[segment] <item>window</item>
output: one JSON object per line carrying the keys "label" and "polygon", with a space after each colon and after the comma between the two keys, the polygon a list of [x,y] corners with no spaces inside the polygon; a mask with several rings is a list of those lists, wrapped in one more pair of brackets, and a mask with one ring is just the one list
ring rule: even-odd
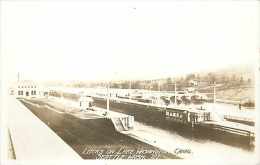
{"label": "window", "polygon": [[23,95],[23,91],[18,91],[18,95]]}

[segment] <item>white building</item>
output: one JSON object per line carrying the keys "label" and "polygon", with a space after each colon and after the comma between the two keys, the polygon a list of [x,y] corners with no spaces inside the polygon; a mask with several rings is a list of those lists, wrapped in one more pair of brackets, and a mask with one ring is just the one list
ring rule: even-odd
{"label": "white building", "polygon": [[79,100],[80,108],[81,111],[90,110],[92,110],[94,101],[90,96],[82,95]]}
{"label": "white building", "polygon": [[194,86],[198,86],[198,81],[194,80],[190,80],[189,83],[189,85]]}
{"label": "white building", "polygon": [[24,81],[19,81],[13,84],[11,88],[10,89],[10,94],[15,96],[18,97],[37,97],[43,94],[44,95],[40,90],[38,83],[37,83],[33,81],[27,80],[22,80]]}

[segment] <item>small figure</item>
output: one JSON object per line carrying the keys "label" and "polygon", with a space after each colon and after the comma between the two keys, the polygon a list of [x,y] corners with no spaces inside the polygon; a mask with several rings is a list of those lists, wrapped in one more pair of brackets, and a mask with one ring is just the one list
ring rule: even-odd
{"label": "small figure", "polygon": [[106,110],[103,114],[103,116],[107,116],[108,114],[108,112]]}

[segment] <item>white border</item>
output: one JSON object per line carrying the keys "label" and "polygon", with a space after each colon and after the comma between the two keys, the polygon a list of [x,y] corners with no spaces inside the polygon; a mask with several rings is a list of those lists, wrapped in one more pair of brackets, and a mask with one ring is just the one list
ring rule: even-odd
{"label": "white border", "polygon": [[[226,164],[230,165],[235,164],[247,164],[252,160],[245,160],[245,162],[238,162],[235,160],[224,160],[226,162],[221,162],[222,160],[215,160],[207,161],[203,160],[199,161],[189,160],[122,160],[112,161],[94,160],[72,161],[74,162],[66,161],[67,162],[59,161],[49,161],[47,160],[43,162],[33,161],[5,161],[6,156],[6,145],[3,137],[6,137],[6,130],[5,126],[6,122],[6,111],[2,111],[6,108],[5,101],[3,95],[7,88],[4,79],[5,75],[3,64],[4,59],[2,50],[1,49],[0,58],[0,81],[0,123],[0,142],[1,148],[0,152],[1,156],[1,164],[57,164],[88,164],[86,163],[95,164],[119,164],[117,165],[126,164],[145,164],[143,163],[152,164],[156,164],[160,163],[169,164],[180,164],[184,165],[189,164],[212,164],[210,165],[219,164]],[[260,154],[260,136],[258,136],[260,129],[260,109],[259,111],[260,105],[260,48],[258,51],[259,56],[256,61],[255,80],[255,87],[256,109],[256,147],[254,164],[260,164],[260,158],[256,156]],[[259,49],[260,44],[258,43]]]}

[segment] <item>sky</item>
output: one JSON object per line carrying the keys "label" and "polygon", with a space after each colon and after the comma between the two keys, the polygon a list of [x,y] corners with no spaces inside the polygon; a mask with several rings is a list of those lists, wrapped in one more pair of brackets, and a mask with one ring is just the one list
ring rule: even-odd
{"label": "sky", "polygon": [[259,2],[255,1],[180,1],[151,1],[131,2],[125,1],[121,2],[115,1],[106,2],[102,1],[68,1],[24,1],[20,2],[10,1],[1,2],[1,41],[2,67],[4,78],[10,80],[15,80],[19,71],[22,79],[41,80],[99,80],[134,79],[150,79],[221,68],[233,65],[254,65],[259,53]]}

